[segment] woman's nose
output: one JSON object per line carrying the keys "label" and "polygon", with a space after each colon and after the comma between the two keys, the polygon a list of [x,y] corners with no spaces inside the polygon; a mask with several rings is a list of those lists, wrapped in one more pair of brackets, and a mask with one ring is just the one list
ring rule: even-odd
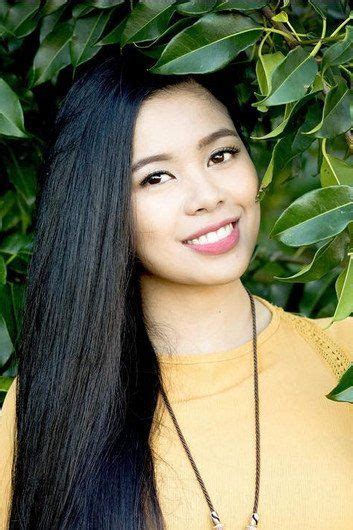
{"label": "woman's nose", "polygon": [[211,210],[218,206],[219,202],[224,202],[226,198],[226,190],[220,186],[217,182],[211,181],[216,177],[206,176],[204,174],[197,178],[195,177],[189,181],[186,193],[186,212],[191,214],[196,211],[202,209]]}

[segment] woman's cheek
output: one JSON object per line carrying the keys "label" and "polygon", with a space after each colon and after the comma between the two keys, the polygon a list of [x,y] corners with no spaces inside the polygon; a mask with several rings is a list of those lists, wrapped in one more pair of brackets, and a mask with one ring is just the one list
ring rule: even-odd
{"label": "woman's cheek", "polygon": [[232,188],[233,200],[246,207],[254,203],[254,200],[257,193],[259,179],[256,170],[252,170],[249,165],[244,163],[242,166],[237,169],[237,178],[234,178]]}
{"label": "woman's cheek", "polygon": [[157,206],[155,202],[141,199],[141,200],[135,200],[134,208],[136,250],[139,256],[152,257],[158,250],[162,251],[162,247],[166,242],[168,237],[173,237],[168,232],[168,216],[163,214],[164,210],[159,206]]}

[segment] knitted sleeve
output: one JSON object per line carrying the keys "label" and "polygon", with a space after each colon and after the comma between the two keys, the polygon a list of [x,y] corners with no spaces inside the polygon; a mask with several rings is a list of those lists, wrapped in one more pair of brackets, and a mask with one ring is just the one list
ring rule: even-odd
{"label": "knitted sleeve", "polygon": [[330,367],[338,381],[353,362],[353,316],[340,321],[336,321],[328,328],[332,317],[313,319],[284,311],[283,315],[307,341],[313,344],[319,355],[323,357]]}

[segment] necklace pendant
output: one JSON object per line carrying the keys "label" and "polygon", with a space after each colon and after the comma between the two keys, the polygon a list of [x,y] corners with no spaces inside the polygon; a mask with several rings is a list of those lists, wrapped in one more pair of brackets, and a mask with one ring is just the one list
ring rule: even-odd
{"label": "necklace pendant", "polygon": [[211,518],[213,522],[213,523],[217,523],[213,526],[213,529],[222,530],[224,530],[224,526],[220,521],[220,519],[218,513],[214,510],[212,510],[211,513]]}
{"label": "necklace pendant", "polygon": [[247,527],[246,525],[246,530],[251,530],[255,528],[258,528],[259,515],[256,512],[252,514],[251,520],[249,525]]}

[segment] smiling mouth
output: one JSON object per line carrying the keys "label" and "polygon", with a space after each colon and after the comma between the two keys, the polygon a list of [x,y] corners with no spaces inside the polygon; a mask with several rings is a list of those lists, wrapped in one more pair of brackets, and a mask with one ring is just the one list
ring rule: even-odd
{"label": "smiling mouth", "polygon": [[191,240],[186,240],[182,241],[183,244],[194,245],[209,245],[215,243],[220,242],[228,238],[237,224],[238,220],[237,221],[228,223],[216,231],[210,232]]}

